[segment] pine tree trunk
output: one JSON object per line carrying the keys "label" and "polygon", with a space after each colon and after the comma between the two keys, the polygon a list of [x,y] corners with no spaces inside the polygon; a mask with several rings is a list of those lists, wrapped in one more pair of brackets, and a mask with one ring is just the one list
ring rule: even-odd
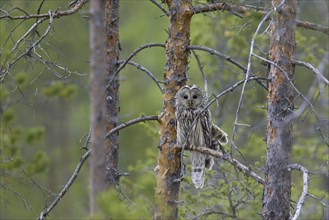
{"label": "pine tree trunk", "polygon": [[[107,124],[106,131],[107,133],[112,129],[117,126],[118,122],[119,104],[119,79],[118,75],[119,74],[115,75],[118,67],[119,51],[119,0],[106,0],[105,7],[105,16],[106,48],[107,78],[108,82],[106,94],[106,112]],[[107,157],[106,162],[106,171],[109,184],[113,186],[118,184],[119,180],[118,161],[118,150],[119,146],[118,139],[118,133],[115,133],[106,139],[106,153]]]}
{"label": "pine tree trunk", "polygon": [[269,59],[278,66],[270,65],[269,77],[270,79],[268,95],[268,110],[267,141],[267,151],[265,177],[265,184],[263,196],[263,219],[290,219],[291,175],[287,167],[291,162],[292,134],[292,123],[290,119],[293,112],[293,89],[292,85],[294,74],[294,66],[292,62],[295,50],[295,28],[296,6],[296,0],[287,1],[277,0],[272,0],[272,5],[277,9],[273,13],[270,25],[271,37]]}
{"label": "pine tree trunk", "polygon": [[175,116],[175,102],[174,97],[179,88],[186,84],[187,76],[188,54],[187,48],[190,42],[189,36],[190,34],[190,23],[192,14],[190,1],[188,0],[175,1],[167,0],[168,7],[170,12],[169,19],[169,37],[166,44],[166,58],[167,60],[164,74],[165,88],[163,98],[163,103],[162,114],[160,120],[160,139],[158,163],[159,169],[157,175],[157,186],[155,196],[156,209],[155,212],[154,219],[168,219],[172,220],[177,219],[180,182],[175,180],[180,179],[181,165],[180,157],[181,149],[177,148],[176,141]]}
{"label": "pine tree trunk", "polygon": [[106,54],[104,48],[105,43],[104,26],[104,1],[90,1],[90,50],[91,56],[90,60],[91,70],[90,95],[91,105],[91,147],[90,170],[90,216],[93,216],[98,210],[96,199],[98,194],[107,188],[107,181],[105,169],[106,156],[105,151],[106,118],[106,105],[105,107],[107,78],[106,77]]}
{"label": "pine tree trunk", "polygon": [[93,216],[98,210],[96,201],[97,195],[108,187],[118,184],[119,179],[118,164],[118,132],[105,139],[106,134],[118,124],[119,100],[119,85],[118,76],[115,76],[118,64],[119,50],[118,20],[119,0],[106,0],[104,1],[90,1],[90,37],[91,59],[91,86],[90,90],[91,108],[92,146],[90,166],[90,215]]}

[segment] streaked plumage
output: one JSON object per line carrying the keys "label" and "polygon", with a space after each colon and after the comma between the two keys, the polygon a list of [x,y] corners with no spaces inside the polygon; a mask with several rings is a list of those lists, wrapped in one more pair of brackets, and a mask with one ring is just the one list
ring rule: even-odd
{"label": "streaked plumage", "polygon": [[[177,142],[178,146],[184,148],[188,146],[192,148],[199,147],[205,147],[218,150],[220,144],[226,144],[228,141],[227,134],[211,122],[211,112],[207,109],[203,111],[203,110],[207,103],[204,101],[206,100],[202,91],[198,86],[195,85],[191,86],[184,86],[176,93],[176,113],[175,111],[177,122]],[[193,151],[191,152],[192,174],[192,180],[196,188],[202,188],[204,184],[205,166],[210,170],[213,165],[213,157]]]}

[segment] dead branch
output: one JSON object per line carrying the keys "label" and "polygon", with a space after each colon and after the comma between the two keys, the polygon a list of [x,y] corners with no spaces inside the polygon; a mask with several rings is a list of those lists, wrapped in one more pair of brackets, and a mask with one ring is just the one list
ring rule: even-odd
{"label": "dead branch", "polygon": [[298,164],[292,164],[288,165],[289,172],[290,171],[293,169],[301,171],[303,174],[303,190],[299,200],[297,204],[295,213],[292,219],[293,220],[297,220],[302,210],[302,207],[305,201],[305,199],[308,193],[308,170],[304,167]]}
{"label": "dead branch", "polygon": [[130,55],[118,68],[116,72],[110,80],[110,82],[109,83],[113,81],[113,80],[117,75],[126,65],[129,61],[141,51],[147,48],[156,47],[163,47],[164,49],[165,45],[166,44],[160,43],[148,43],[150,44],[143,45],[138,48],[130,54]]}
{"label": "dead branch", "polygon": [[327,204],[324,200],[323,202],[323,198],[321,199],[313,195],[314,194],[307,193],[307,197],[308,196],[314,199],[320,201],[318,202],[322,203],[323,206],[327,208],[329,208],[329,204]]}
{"label": "dead branch", "polygon": [[[40,14],[38,11],[38,14],[30,14],[24,11],[25,15],[17,16],[12,16],[7,12],[2,9],[1,12],[5,14],[0,16],[0,19],[20,20],[37,19],[50,19],[50,17],[49,13]],[[88,1],[89,0],[78,0],[76,4],[70,9],[69,10],[57,11],[54,12],[52,17],[55,18],[59,18],[63,16],[66,16],[71,15],[75,13],[81,9]],[[41,7],[40,5],[39,9]]]}
{"label": "dead branch", "polygon": [[296,26],[301,28],[317,31],[321,32],[327,35],[329,35],[329,29],[328,27],[324,27],[317,24],[301,20],[296,20]]}
{"label": "dead branch", "polygon": [[[151,71],[150,71],[140,64],[132,61],[129,61],[128,64],[129,64],[136,67],[138,69],[146,73],[156,84],[160,90],[162,94],[164,93],[163,89],[160,84],[161,83],[154,75]],[[123,60],[119,62],[120,64],[125,62],[125,60]]]}
{"label": "dead branch", "polygon": [[[327,85],[329,85],[329,80],[323,76],[323,74],[316,68],[311,64],[306,62],[297,60],[293,60],[293,63],[296,65],[303,66],[307,68],[312,71],[319,81],[320,81],[326,84]],[[324,59],[328,60],[328,52],[325,57],[327,57]]]}
{"label": "dead branch", "polygon": [[294,120],[300,115],[304,112],[307,106],[311,106],[310,107],[312,111],[315,115],[317,119],[318,122],[319,120],[313,105],[308,99],[308,98],[303,95],[296,87],[289,77],[286,71],[281,67],[275,63],[258,55],[253,53],[252,55],[259,59],[264,61],[270,64],[275,66],[276,68],[280,69],[285,76],[285,77],[289,82],[297,94],[301,97],[302,97],[305,103],[302,104],[298,112],[299,113],[296,113],[289,115],[289,117],[285,119],[285,123],[287,124]]}
{"label": "dead branch", "polygon": [[[45,220],[45,219],[53,209],[60,201],[68,191],[69,189],[75,181],[83,165],[88,158],[91,154],[91,149],[89,149],[80,159],[80,160],[75,169],[72,175],[68,181],[61,190],[49,207],[42,211],[37,219],[38,220]],[[158,120],[158,116],[142,116],[140,117],[121,124],[118,126],[112,129],[106,136],[107,137],[114,133],[119,131],[120,130],[130,126],[134,124],[136,124],[140,122],[144,122],[150,120]],[[87,138],[86,142],[89,142],[89,138]],[[83,147],[85,148],[86,144]]]}
{"label": "dead branch", "polygon": [[127,122],[125,122],[114,128],[109,132],[106,134],[106,138],[107,138],[114,133],[124,128],[140,122],[151,121],[149,120],[154,120],[158,121],[159,117],[160,116],[155,115],[147,116],[142,115],[141,117],[134,119],[131,120]]}
{"label": "dead branch", "polygon": [[232,134],[232,142],[231,140],[232,145],[236,150],[238,149],[234,142],[234,138],[236,134],[236,127],[238,124],[239,113],[240,111],[244,95],[246,84],[250,75],[251,71],[252,55],[253,54],[255,41],[258,34],[265,21],[269,18],[272,12],[272,10],[265,15],[259,24],[255,32],[251,41],[250,48],[250,52],[249,52],[247,69],[244,82],[243,83],[242,89],[238,104],[235,116],[234,124]]}
{"label": "dead branch", "polygon": [[[230,92],[234,92],[232,91],[239,86],[244,83],[244,80],[241,80],[237,82],[228,88],[224,90],[224,91],[217,95],[209,102],[208,103],[201,112],[205,111],[206,109],[222,96]],[[254,77],[250,77],[246,80],[248,81],[257,80],[267,80],[266,78]]]}
{"label": "dead branch", "polygon": [[59,202],[64,196],[67,192],[68,190],[75,181],[84,163],[90,155],[91,154],[91,150],[88,150],[80,159],[80,160],[77,166],[68,182],[67,182],[63,188],[53,201],[50,206],[40,213],[40,216],[36,219],[39,220],[45,220],[46,217],[51,211]]}
{"label": "dead branch", "polygon": [[228,154],[224,155],[222,152],[213,150],[208,148],[202,147],[196,147],[198,148],[189,149],[191,148],[187,148],[185,149],[192,151],[196,151],[205,154],[210,155],[216,158],[222,159],[230,163],[231,164],[246,176],[249,177],[250,177],[260,184],[264,184],[264,180],[259,176],[255,173],[249,168],[241,163],[237,160],[233,158],[229,155]]}
{"label": "dead branch", "polygon": [[[0,82],[2,83],[9,72],[9,69],[17,62],[23,57],[27,55],[30,55],[30,52],[35,49],[35,47],[39,45],[40,43],[49,33],[53,23],[53,14],[55,14],[51,11],[48,12],[49,20],[48,26],[47,28],[43,35],[36,41],[23,53],[17,57],[13,61],[8,64],[4,70],[1,70],[1,76],[0,74],[1,80]],[[27,35],[28,34],[38,25],[43,21],[47,19],[44,18],[42,19],[37,21],[20,39],[15,45],[13,49],[12,48],[12,52],[14,51],[22,40],[24,40]]]}
{"label": "dead branch", "polygon": [[230,218],[234,219],[234,216],[226,213],[222,211],[215,210],[211,208],[206,208],[202,210],[201,211],[199,214],[192,218],[192,220],[196,220],[199,219],[204,216],[215,215],[220,215],[222,218],[226,217],[224,218]]}
{"label": "dead branch", "polygon": [[199,46],[191,45],[187,47],[189,48],[187,49],[192,50],[199,50],[207,52],[211,54],[211,55],[215,55],[231,63],[236,66],[244,72],[248,71],[247,70],[244,66],[237,61],[232,58],[231,57],[216,50],[205,46]]}
{"label": "dead branch", "polygon": [[155,0],[149,0],[154,4],[167,16],[169,16],[169,14],[167,10],[159,3]]}
{"label": "dead branch", "polygon": [[192,52],[198,64],[201,74],[203,78],[204,84],[204,88],[206,100],[207,102],[209,97],[208,94],[208,87],[207,78],[203,70],[203,67],[199,58],[195,51],[196,50],[192,50]]}
{"label": "dead branch", "polygon": [[[199,50],[207,52],[211,54],[211,55],[215,55],[231,63],[236,66],[240,69],[245,73],[247,72],[247,68],[246,68],[241,64],[240,63],[229,56],[218,51],[214,49],[204,46],[198,46],[192,45],[187,47],[189,48],[187,49],[194,50]],[[268,90],[267,86],[260,80],[256,79],[256,82],[261,85],[264,89]],[[250,72],[251,77],[252,76],[256,76],[255,75]]]}
{"label": "dead branch", "polygon": [[[193,13],[196,14],[209,12],[218,11],[227,11],[233,14],[241,16],[240,14],[246,15],[252,12],[258,13],[264,15],[268,13],[267,11],[258,7],[254,7],[238,6],[231,3],[211,3],[213,4],[209,4],[194,6],[193,9]],[[296,22],[296,26],[302,28],[321,32],[327,35],[329,35],[329,27],[324,27],[317,24],[297,19],[295,22]]]}

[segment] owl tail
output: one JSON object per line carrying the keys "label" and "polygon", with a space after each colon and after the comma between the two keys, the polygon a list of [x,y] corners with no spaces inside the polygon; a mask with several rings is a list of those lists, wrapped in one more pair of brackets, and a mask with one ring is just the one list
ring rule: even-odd
{"label": "owl tail", "polygon": [[205,158],[206,160],[205,155],[202,154],[197,152],[191,152],[192,173],[192,181],[194,184],[196,188],[202,188],[204,184],[205,178]]}

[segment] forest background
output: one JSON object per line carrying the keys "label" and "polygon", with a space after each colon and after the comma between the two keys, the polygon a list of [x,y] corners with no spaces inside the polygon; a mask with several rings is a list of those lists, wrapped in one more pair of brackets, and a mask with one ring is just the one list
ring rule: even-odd
{"label": "forest background", "polygon": [[[89,95],[89,46],[88,5],[74,15],[54,20],[50,35],[46,36],[42,49],[47,61],[52,61],[48,70],[43,63],[37,63],[27,58],[16,64],[0,87],[1,113],[1,202],[0,219],[27,219],[36,218],[46,205],[50,203],[72,174],[84,151],[83,147],[88,135],[90,118]],[[120,133],[120,151],[119,156],[120,172],[130,174],[121,178],[120,191],[112,190],[101,195],[98,200],[101,210],[99,217],[124,218],[141,217],[151,217],[154,209],[154,197],[156,180],[154,170],[159,145],[158,124],[151,122],[127,128]],[[328,202],[328,122],[328,87],[318,87],[312,98],[319,122],[309,109],[294,124],[293,162],[299,163],[311,170],[310,193],[321,200],[308,198],[301,216],[306,219],[325,219],[329,212],[321,202]],[[261,207],[262,187],[251,180],[238,175],[231,166],[222,161],[216,161],[217,168],[207,174],[209,184],[201,190],[194,190],[189,177],[182,183],[179,214],[180,218],[193,218],[205,212],[206,208],[221,207],[222,213],[213,213],[217,215],[237,216],[241,218],[258,218]],[[215,12],[194,17],[191,26],[191,45],[201,45],[213,48],[232,57],[246,66],[251,39],[261,19],[260,15],[250,15],[241,19],[228,13]],[[135,0],[121,0],[120,5],[120,30],[121,58],[127,58],[136,48],[149,43],[166,43],[168,19],[151,1]],[[236,153],[236,157],[261,174],[264,167],[266,147],[264,140],[266,127],[266,92],[255,83],[248,83],[240,117],[241,121],[249,126],[238,127],[235,142],[244,158]],[[142,115],[160,115],[162,103],[162,93],[148,76],[133,66],[127,66],[120,73],[120,121],[124,122]],[[85,164],[71,189],[50,215],[48,219],[86,219],[89,214],[89,170]],[[324,76],[328,79],[328,52],[329,46],[328,37],[319,32],[296,28],[297,57],[316,66],[324,65]],[[221,59],[201,50],[198,54],[208,79],[209,94],[218,94],[245,76]],[[223,97],[210,107],[215,122],[231,136],[241,88],[237,89]],[[10,58],[10,51],[17,39],[28,30],[34,21],[27,21],[16,29],[12,29],[21,21],[0,20],[1,66]],[[298,2],[298,18],[328,27],[328,1],[302,1]],[[153,48],[138,54],[133,60],[150,70],[161,81],[165,64],[165,53],[163,48]],[[306,95],[312,86],[314,76],[306,68],[296,67],[296,87]],[[0,0],[0,8],[7,10],[15,6],[30,12],[36,12],[41,1],[10,1]],[[203,88],[203,81],[196,58],[191,53],[189,69],[189,84],[197,84]],[[297,202],[303,184],[299,173],[293,175],[292,199]],[[264,34],[257,38],[257,50],[265,57],[268,50],[268,36]],[[45,1],[41,10],[66,8],[69,1]],[[256,60],[252,69],[256,75],[266,77],[268,66]],[[263,1],[244,1],[255,6],[264,6]],[[37,28],[41,32],[47,27],[46,23]],[[40,33],[34,32],[36,38]]]}

